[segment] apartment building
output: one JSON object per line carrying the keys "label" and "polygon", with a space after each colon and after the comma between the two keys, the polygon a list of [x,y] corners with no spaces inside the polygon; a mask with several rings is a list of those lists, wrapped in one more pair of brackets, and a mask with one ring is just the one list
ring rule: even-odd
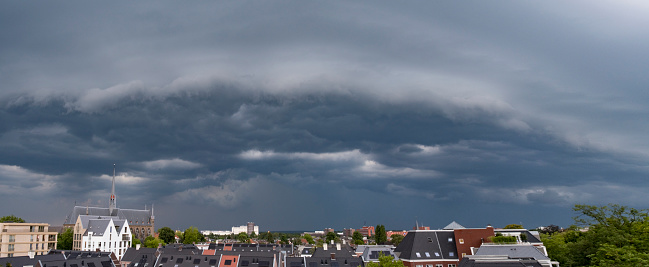
{"label": "apartment building", "polygon": [[45,255],[51,249],[56,249],[57,239],[57,232],[49,232],[49,224],[45,223],[15,223],[8,222],[4,223],[0,223],[0,257],[8,257],[29,256],[31,251],[35,255]]}

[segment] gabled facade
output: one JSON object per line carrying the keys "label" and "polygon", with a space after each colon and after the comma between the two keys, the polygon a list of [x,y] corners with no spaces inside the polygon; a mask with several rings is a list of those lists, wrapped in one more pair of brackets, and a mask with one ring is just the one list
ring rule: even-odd
{"label": "gabled facade", "polygon": [[155,231],[155,218],[153,208],[141,210],[135,209],[123,209],[117,208],[117,198],[115,192],[115,173],[113,174],[111,193],[109,199],[109,207],[105,208],[99,207],[79,206],[75,206],[71,212],[66,218],[63,225],[66,228],[73,228],[74,235],[73,242],[73,250],[81,250],[81,237],[85,231],[81,229],[77,229],[77,224],[79,217],[83,216],[104,217],[115,217],[119,219],[127,221],[132,234],[138,239],[143,240],[148,236],[154,235]]}
{"label": "gabled facade", "polygon": [[132,237],[129,226],[127,221],[118,219],[116,217],[102,218],[100,215],[95,218],[88,218],[84,225],[81,215],[78,221],[78,226],[85,228],[84,234],[81,237],[80,250],[85,251],[95,251],[112,252],[120,260],[125,253],[127,249],[131,247]]}

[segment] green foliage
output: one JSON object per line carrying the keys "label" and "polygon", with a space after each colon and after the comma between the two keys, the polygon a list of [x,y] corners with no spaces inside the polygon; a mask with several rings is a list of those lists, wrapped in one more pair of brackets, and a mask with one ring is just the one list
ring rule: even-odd
{"label": "green foliage", "polygon": [[370,262],[365,265],[367,267],[403,267],[404,265],[402,261],[400,260],[396,260],[391,256],[382,256],[382,253],[379,258],[379,262],[378,263],[374,262]]}
{"label": "green foliage", "polygon": [[155,238],[152,236],[148,236],[145,240],[144,245],[145,247],[150,248],[157,248],[159,244],[166,245],[166,244],[163,240],[159,238]]}
{"label": "green foliage", "polygon": [[375,238],[376,244],[381,245],[386,243],[387,241],[387,234],[384,225],[377,225],[375,231]]}
{"label": "green foliage", "polygon": [[136,247],[137,244],[141,244],[141,241],[134,236],[136,235],[132,235],[132,247]]}
{"label": "green foliage", "polygon": [[192,227],[190,227],[184,231],[182,241],[183,244],[189,244],[198,243],[203,241],[205,237],[200,233],[196,227],[190,226]]}
{"label": "green foliage", "polygon": [[159,238],[164,241],[164,243],[168,244],[175,243],[175,234],[173,230],[171,228],[167,227],[163,227],[159,229],[158,230]]}
{"label": "green foliage", "polygon": [[395,234],[391,235],[391,242],[394,246],[398,246],[404,238],[404,236],[399,234]]}
{"label": "green foliage", "polygon": [[624,206],[612,204],[607,206],[576,205],[574,209],[578,215],[574,218],[576,223],[581,226],[588,227],[587,231],[580,231],[575,226],[563,232],[542,235],[542,239],[551,258],[560,262],[562,266],[649,266],[649,218],[646,210],[638,210]]}
{"label": "green foliage", "polygon": [[66,228],[64,232],[60,233],[57,238],[57,249],[62,250],[70,250],[72,249],[73,241],[73,233],[74,235],[72,228]]}
{"label": "green foliage", "polygon": [[338,235],[334,232],[327,232],[326,237],[325,235],[326,243],[331,243],[331,241],[337,242],[339,239]]}
{"label": "green foliage", "polygon": [[518,224],[509,224],[504,227],[504,229],[524,229],[524,227],[522,225]]}
{"label": "green foliage", "polygon": [[514,236],[509,236],[497,235],[493,237],[491,237],[491,241],[494,243],[515,243],[517,242],[517,238]]}
{"label": "green foliage", "polygon": [[17,217],[13,215],[8,215],[10,216],[5,216],[0,218],[0,222],[2,223],[9,222],[21,223],[25,223],[25,220],[21,218]]}
{"label": "green foliage", "polygon": [[270,243],[274,243],[275,240],[273,234],[269,232],[266,235],[266,240],[270,245]]}
{"label": "green foliage", "polygon": [[253,230],[250,236],[250,238],[257,238],[257,235]]}
{"label": "green foliage", "polygon": [[246,232],[242,232],[237,235],[237,240],[241,243],[250,243],[250,239],[247,233]]}
{"label": "green foliage", "polygon": [[315,244],[315,242],[312,236],[308,234],[304,234],[304,239],[306,239],[309,244]]}
{"label": "green foliage", "polygon": [[288,238],[286,234],[282,234],[280,238],[280,243],[285,245],[289,243],[289,242]]}

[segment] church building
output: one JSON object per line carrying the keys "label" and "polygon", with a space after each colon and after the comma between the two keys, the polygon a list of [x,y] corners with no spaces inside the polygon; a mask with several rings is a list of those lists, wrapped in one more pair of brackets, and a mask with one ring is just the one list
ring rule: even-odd
{"label": "church building", "polygon": [[155,230],[154,221],[155,217],[153,212],[153,208],[141,210],[137,209],[123,209],[117,208],[116,202],[115,185],[115,165],[114,168],[111,193],[109,200],[108,208],[83,206],[75,206],[72,211],[67,217],[63,226],[66,228],[72,228],[74,233],[73,240],[73,250],[83,250],[84,246],[82,243],[84,236],[88,236],[88,224],[84,223],[91,219],[94,220],[112,220],[114,225],[118,223],[127,227],[128,233],[143,241],[147,236],[154,235]]}

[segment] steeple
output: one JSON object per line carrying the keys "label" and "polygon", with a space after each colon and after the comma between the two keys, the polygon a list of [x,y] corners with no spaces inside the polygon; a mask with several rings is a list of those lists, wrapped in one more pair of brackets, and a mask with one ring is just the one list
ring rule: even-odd
{"label": "steeple", "polygon": [[114,164],[113,177],[112,181],[112,185],[111,194],[109,202],[109,212],[111,216],[113,215],[113,211],[116,207],[115,185],[115,174],[116,164]]}

